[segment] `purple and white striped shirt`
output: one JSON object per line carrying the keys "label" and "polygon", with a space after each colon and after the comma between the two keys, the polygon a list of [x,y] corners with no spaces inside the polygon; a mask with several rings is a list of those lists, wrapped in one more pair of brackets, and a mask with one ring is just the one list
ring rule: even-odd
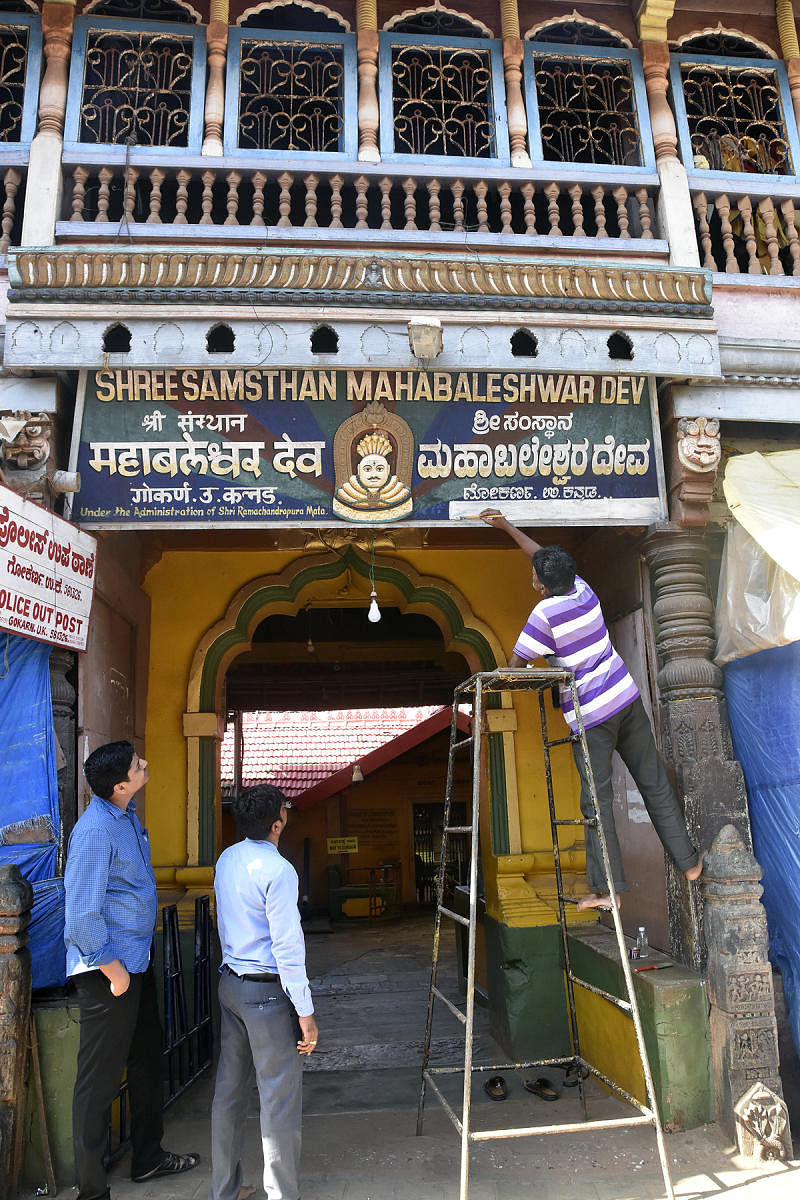
{"label": "purple and white striped shirt", "polygon": [[[546,657],[551,665],[574,672],[584,728],[592,728],[630,705],[640,694],[621,657],[612,646],[599,601],[595,593],[581,577],[576,576],[573,589],[566,594],[545,597],[532,611],[514,648],[514,653],[529,662],[540,657]],[[572,730],[577,729],[570,689],[561,687],[562,714]]]}

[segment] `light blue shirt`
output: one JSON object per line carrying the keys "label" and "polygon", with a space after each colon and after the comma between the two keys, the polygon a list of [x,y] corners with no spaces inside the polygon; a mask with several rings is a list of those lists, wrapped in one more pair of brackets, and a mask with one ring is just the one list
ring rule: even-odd
{"label": "light blue shirt", "polygon": [[150,860],[149,839],[139,823],[134,800],[124,810],[99,796],[94,796],[75,826],[69,840],[65,876],[65,936],[68,976],[85,972],[119,959],[130,973],[144,972],[148,965],[158,905],[156,884]]}
{"label": "light blue shirt", "polygon": [[305,946],[298,908],[298,878],[294,869],[272,842],[245,839],[223,851],[216,864],[215,885],[217,920],[223,963],[238,975],[272,972],[279,974],[282,987],[300,1016],[310,1016],[314,1011],[305,968]]}

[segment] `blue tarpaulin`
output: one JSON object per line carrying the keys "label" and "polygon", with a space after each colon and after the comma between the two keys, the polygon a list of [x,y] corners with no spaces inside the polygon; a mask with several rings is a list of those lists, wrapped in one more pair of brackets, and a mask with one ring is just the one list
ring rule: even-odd
{"label": "blue tarpaulin", "polygon": [[725,666],[725,687],[736,758],[740,761],[746,781],[755,855],[763,870],[764,903],[768,920],[771,958],[782,974],[794,1044],[800,1049],[800,800],[800,641],[739,658]]}
{"label": "blue tarpaulin", "polygon": [[60,821],[59,817],[55,737],[53,728],[49,670],[50,646],[0,630],[0,863],[15,863],[26,878],[34,884],[35,901],[28,935],[33,957],[34,987],[53,986],[64,982],[63,907],[63,885],[55,877]]}

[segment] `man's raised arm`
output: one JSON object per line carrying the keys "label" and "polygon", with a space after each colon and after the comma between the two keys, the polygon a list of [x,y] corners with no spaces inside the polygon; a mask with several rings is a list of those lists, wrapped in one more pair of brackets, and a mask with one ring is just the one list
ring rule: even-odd
{"label": "man's raised arm", "polygon": [[530,557],[540,549],[541,545],[525,534],[508,521],[509,520],[498,511],[493,509],[487,509],[479,514],[481,520],[492,527],[503,530],[512,538],[523,552]]}

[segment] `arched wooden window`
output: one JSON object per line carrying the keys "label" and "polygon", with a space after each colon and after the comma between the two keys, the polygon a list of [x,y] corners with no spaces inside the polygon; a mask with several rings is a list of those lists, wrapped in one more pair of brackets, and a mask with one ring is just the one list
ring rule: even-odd
{"label": "arched wooden window", "polygon": [[[785,64],[770,58],[762,45],[749,43],[740,36],[719,30],[686,40],[671,57],[671,81],[682,155],[688,170],[787,176],[797,175],[800,154]],[[708,52],[710,47],[729,51],[725,56]]]}
{"label": "arched wooden window", "polygon": [[247,14],[241,25],[231,30],[229,37],[225,140],[227,152],[263,151],[281,154],[345,155],[355,157],[357,150],[357,129],[355,84],[357,73],[355,37],[346,30],[344,23],[310,5],[291,3],[264,7]]}

